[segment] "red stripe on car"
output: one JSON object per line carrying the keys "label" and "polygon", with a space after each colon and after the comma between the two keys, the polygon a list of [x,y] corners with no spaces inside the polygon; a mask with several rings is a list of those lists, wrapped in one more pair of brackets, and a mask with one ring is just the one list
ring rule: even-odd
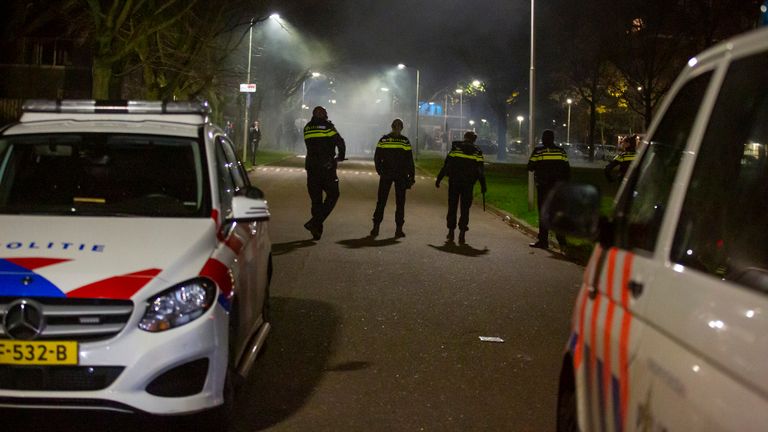
{"label": "red stripe on car", "polygon": [[159,269],[147,269],[141,271],[123,275],[111,277],[100,281],[83,286],[67,293],[67,298],[94,298],[117,299],[129,299],[162,271]]}

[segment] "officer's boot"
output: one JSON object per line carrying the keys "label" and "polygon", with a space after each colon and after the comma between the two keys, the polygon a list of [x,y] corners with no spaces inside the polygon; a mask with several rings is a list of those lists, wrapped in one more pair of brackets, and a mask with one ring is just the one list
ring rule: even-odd
{"label": "officer's boot", "polygon": [[458,241],[460,245],[464,245],[466,242],[465,236],[466,230],[460,230],[459,237]]}
{"label": "officer's boot", "polygon": [[375,237],[379,235],[379,233],[380,223],[376,222],[374,222],[373,227],[370,233],[371,238],[372,237]]}
{"label": "officer's boot", "polygon": [[449,229],[449,231],[446,237],[447,241],[453,243],[454,241],[455,234],[455,230],[453,229]]}
{"label": "officer's boot", "polygon": [[403,230],[403,226],[402,225],[398,225],[396,228],[395,234],[395,238],[402,238],[406,237],[406,236]]}

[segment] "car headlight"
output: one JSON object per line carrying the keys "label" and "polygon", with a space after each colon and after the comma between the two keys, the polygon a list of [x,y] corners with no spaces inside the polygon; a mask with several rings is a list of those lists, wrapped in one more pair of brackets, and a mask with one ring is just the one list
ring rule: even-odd
{"label": "car headlight", "polygon": [[203,278],[197,278],[176,285],[149,299],[145,313],[138,327],[149,332],[160,332],[184,325],[202,316],[211,306],[214,302],[216,297],[216,286],[211,280]]}

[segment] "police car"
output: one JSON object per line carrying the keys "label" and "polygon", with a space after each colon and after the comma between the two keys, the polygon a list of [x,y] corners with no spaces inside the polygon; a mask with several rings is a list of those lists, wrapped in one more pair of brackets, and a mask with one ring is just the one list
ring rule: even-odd
{"label": "police car", "polygon": [[599,218],[599,194],[592,186],[567,184],[552,193],[544,218],[556,231],[600,239],[588,263],[574,311],[571,332],[564,357],[558,402],[558,431],[766,431],[768,425],[768,139],[768,30],[758,30],[718,45],[691,60],[670,91],[650,127],[647,142],[625,178],[615,201],[615,212],[610,220]]}
{"label": "police car", "polygon": [[267,316],[271,261],[268,231],[269,209],[261,191],[251,185],[226,134],[209,122],[206,104],[147,102],[106,103],[74,101],[27,101],[20,121],[0,131],[0,407],[97,409],[163,415],[193,412],[230,405],[233,383],[249,372],[271,328]]}

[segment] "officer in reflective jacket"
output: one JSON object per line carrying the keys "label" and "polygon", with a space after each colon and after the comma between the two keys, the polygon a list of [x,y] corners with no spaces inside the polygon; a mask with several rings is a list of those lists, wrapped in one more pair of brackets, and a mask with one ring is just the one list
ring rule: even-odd
{"label": "officer in reflective jacket", "polygon": [[316,106],[313,111],[312,119],[304,128],[304,138],[307,151],[305,166],[307,173],[307,183],[308,191],[311,201],[311,219],[303,226],[310,231],[315,240],[321,239],[323,230],[323,224],[335,206],[339,196],[338,176],[336,172],[337,162],[345,160],[346,147],[343,139],[334,126],[328,119],[327,111],[321,106]]}
{"label": "officer in reflective jacket", "polygon": [[459,239],[459,244],[466,244],[465,234],[468,229],[470,207],[472,206],[474,185],[479,179],[481,186],[481,192],[485,195],[487,188],[484,173],[484,161],[482,151],[474,144],[477,138],[475,132],[467,131],[464,136],[464,141],[455,143],[446,158],[443,166],[437,177],[435,185],[439,189],[442,178],[447,175],[449,179],[449,197],[447,219],[447,226],[448,230],[447,241],[453,242],[457,223],[456,219],[457,209],[460,203],[461,211],[458,226],[460,230]]}
{"label": "officer in reflective jacket", "polygon": [[382,137],[377,144],[374,156],[375,168],[380,177],[378,192],[377,204],[373,216],[373,228],[370,234],[373,238],[378,235],[389,193],[393,183],[395,187],[396,208],[395,217],[396,226],[395,238],[406,237],[403,230],[406,192],[415,182],[415,171],[411,145],[407,137],[401,134],[404,126],[402,119],[396,119],[391,124],[392,132]]}
{"label": "officer in reflective jacket", "polygon": [[[536,248],[549,249],[549,230],[542,223],[541,213],[542,207],[550,191],[558,183],[570,180],[570,167],[567,154],[563,149],[555,144],[553,130],[545,130],[542,135],[542,145],[535,148],[528,162],[527,169],[533,172],[537,189],[539,220],[539,228],[538,241],[528,245]],[[566,246],[566,238],[558,233],[557,238],[559,245],[563,250]]]}
{"label": "officer in reflective jacket", "polygon": [[[638,138],[636,135],[624,137],[620,145],[620,153],[612,160],[609,163],[604,170],[605,175],[609,182],[620,181],[626,174],[629,167],[636,157],[636,149]],[[619,173],[619,177],[614,177],[614,171],[618,166]]]}

